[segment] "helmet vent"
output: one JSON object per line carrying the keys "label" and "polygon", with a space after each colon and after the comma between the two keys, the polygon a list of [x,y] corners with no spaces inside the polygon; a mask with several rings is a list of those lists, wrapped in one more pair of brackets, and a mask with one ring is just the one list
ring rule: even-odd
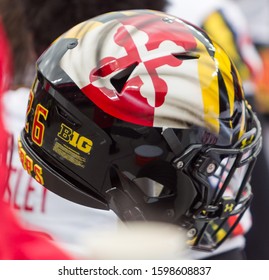
{"label": "helmet vent", "polygon": [[74,127],[79,127],[80,125],[79,121],[72,115],[64,109],[58,105],[57,104],[56,108],[58,115],[68,123]]}
{"label": "helmet vent", "polygon": [[125,85],[131,74],[134,70],[138,64],[137,62],[131,65],[130,65],[122,71],[118,73],[112,78],[111,79],[111,83],[117,91],[119,93],[121,93]]}
{"label": "helmet vent", "polygon": [[180,60],[184,60],[199,59],[200,55],[198,53],[192,52],[183,52],[176,54],[171,54],[175,57]]}

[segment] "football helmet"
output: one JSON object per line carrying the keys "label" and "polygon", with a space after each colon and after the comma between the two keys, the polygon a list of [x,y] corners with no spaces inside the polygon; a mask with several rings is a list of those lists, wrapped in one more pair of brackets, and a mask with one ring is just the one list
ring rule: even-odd
{"label": "football helmet", "polygon": [[112,209],[122,221],[145,220],[166,222],[179,225],[186,230],[190,247],[203,250],[213,250],[221,244],[236,226],[249,205],[252,195],[249,179],[257,156],[261,148],[261,128],[258,120],[245,99],[240,79],[234,65],[223,49],[202,30],[183,20],[158,11],[144,10],[131,10],[104,14],[79,24],[58,38],[37,61],[37,74],[30,93],[25,127],[22,132],[19,142],[20,159],[25,169],[40,183],[53,192],[76,203],[100,209]]}

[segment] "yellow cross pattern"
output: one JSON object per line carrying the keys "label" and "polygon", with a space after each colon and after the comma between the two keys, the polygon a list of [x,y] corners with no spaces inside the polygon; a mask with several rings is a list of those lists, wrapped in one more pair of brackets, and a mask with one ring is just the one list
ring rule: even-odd
{"label": "yellow cross pattern", "polygon": [[251,135],[250,138],[246,138],[242,140],[241,144],[241,148],[243,148],[251,144],[254,138],[254,135]]}
{"label": "yellow cross pattern", "polygon": [[226,204],[225,206],[224,213],[227,212],[232,212],[234,208],[234,203],[230,203],[232,204]]}

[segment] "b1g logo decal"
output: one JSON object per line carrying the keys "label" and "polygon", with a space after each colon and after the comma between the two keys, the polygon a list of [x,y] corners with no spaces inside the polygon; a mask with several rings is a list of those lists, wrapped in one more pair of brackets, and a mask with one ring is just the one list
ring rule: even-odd
{"label": "b1g logo decal", "polygon": [[78,150],[87,154],[91,151],[93,143],[92,141],[84,136],[81,135],[66,125],[62,123],[60,132],[57,134],[59,138],[60,138],[75,148],[79,149]]}

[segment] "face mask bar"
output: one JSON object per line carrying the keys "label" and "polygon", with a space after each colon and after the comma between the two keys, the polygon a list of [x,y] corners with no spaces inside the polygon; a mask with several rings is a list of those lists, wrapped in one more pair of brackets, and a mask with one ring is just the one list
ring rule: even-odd
{"label": "face mask bar", "polygon": [[[252,194],[249,182],[250,175],[255,163],[255,159],[252,159],[243,166],[238,168],[238,164],[241,164],[240,159],[242,155],[241,154],[234,158],[233,159],[233,164],[227,176],[223,173],[228,171],[227,170],[229,166],[229,162],[220,168],[222,172],[209,176],[208,184],[205,188],[209,191],[205,192],[209,195],[210,192],[213,188],[213,194],[210,199],[207,199],[208,203],[202,205],[193,211],[192,216],[194,220],[193,228],[197,231],[198,236],[192,241],[195,248],[199,248],[203,250],[211,250],[215,249],[221,245],[227,237],[231,234],[249,206],[252,199]],[[218,178],[218,184],[212,185],[212,178]],[[240,172],[243,167],[242,177],[237,178],[236,174]],[[225,176],[222,182],[221,176]],[[207,201],[205,197],[203,201]]]}
{"label": "face mask bar", "polygon": [[183,219],[183,226],[188,230],[189,243],[191,247],[203,250],[210,251],[220,246],[224,241],[234,230],[250,204],[252,197],[251,186],[250,188],[249,181],[257,156],[261,149],[261,129],[258,120],[253,113],[253,126],[232,148],[204,147],[198,144],[192,145],[186,149],[181,156],[174,160],[174,166],[178,169],[187,174],[192,179],[197,191],[197,195],[193,202],[192,206]]}

